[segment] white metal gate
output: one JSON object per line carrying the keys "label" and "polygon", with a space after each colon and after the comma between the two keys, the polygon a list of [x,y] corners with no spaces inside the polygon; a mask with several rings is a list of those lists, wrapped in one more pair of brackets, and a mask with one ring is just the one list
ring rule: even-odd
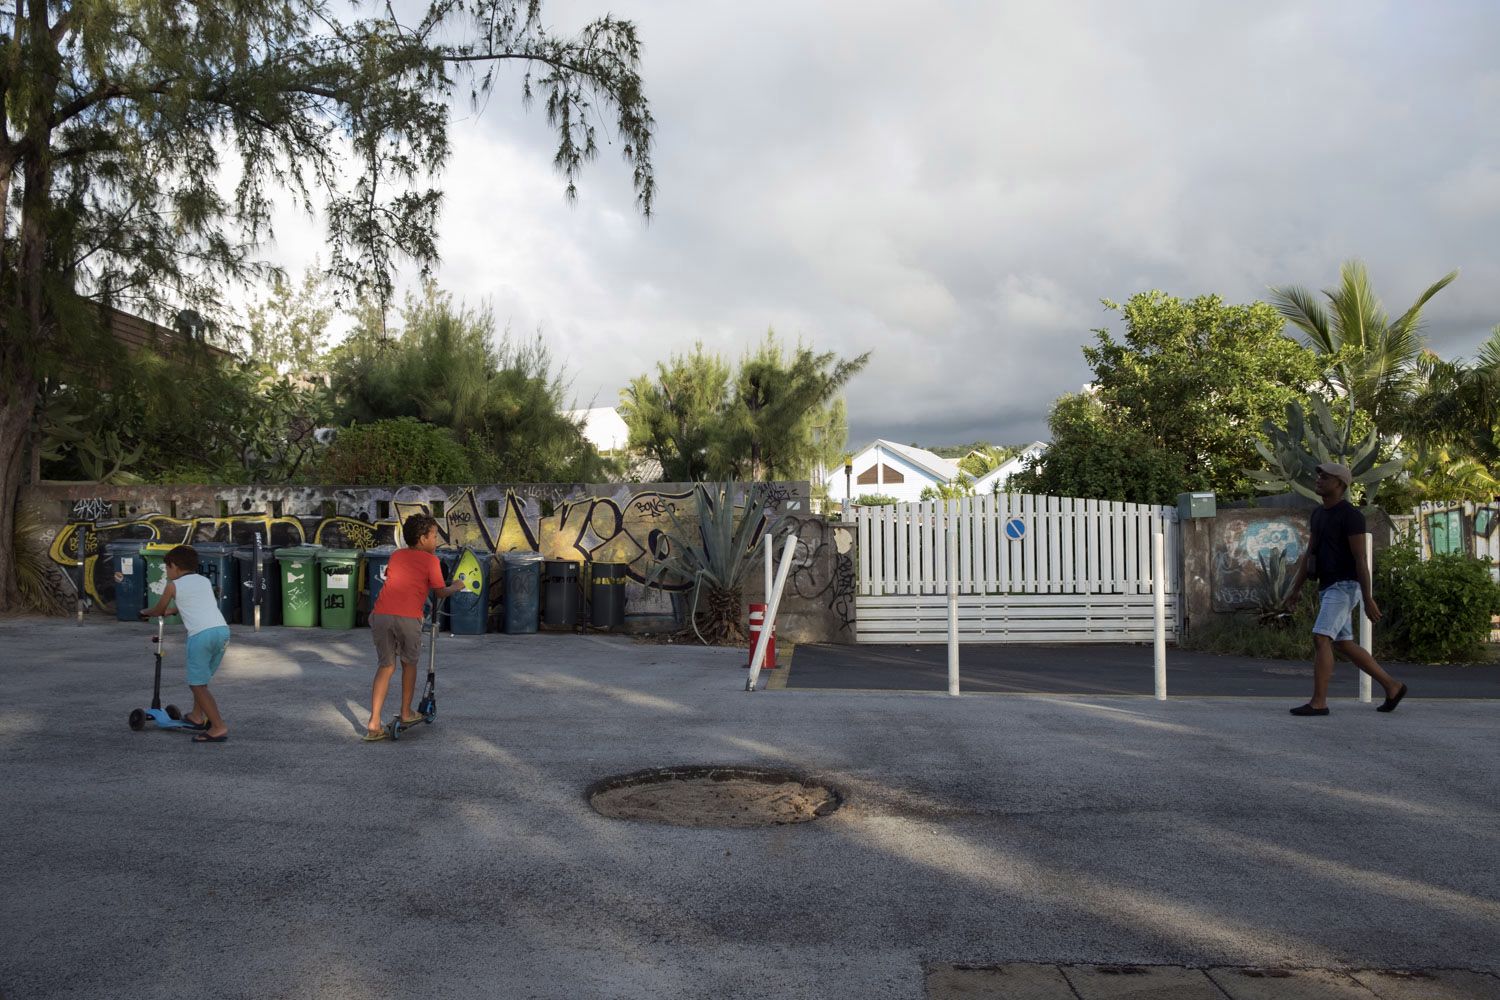
{"label": "white metal gate", "polygon": [[950,528],[957,548],[960,638],[972,642],[1080,642],[1151,641],[1154,633],[1152,535],[1159,530],[1165,535],[1165,583],[1169,637],[1176,638],[1179,554],[1178,516],[1172,507],[1014,494],[1001,494],[950,500],[855,508],[857,536],[856,640],[871,643],[943,642],[947,637],[948,541]]}

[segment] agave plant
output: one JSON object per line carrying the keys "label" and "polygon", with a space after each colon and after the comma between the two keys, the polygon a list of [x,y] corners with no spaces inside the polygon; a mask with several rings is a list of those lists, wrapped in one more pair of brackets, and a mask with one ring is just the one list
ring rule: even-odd
{"label": "agave plant", "polygon": [[1246,475],[1260,483],[1260,489],[1267,492],[1280,492],[1290,489],[1316,502],[1320,499],[1310,486],[1319,463],[1333,462],[1349,466],[1352,476],[1351,489],[1367,486],[1372,495],[1381,481],[1401,470],[1403,462],[1399,457],[1377,465],[1381,440],[1375,428],[1357,443],[1352,440],[1352,418],[1342,426],[1334,419],[1326,402],[1317,396],[1312,396],[1313,418],[1310,422],[1300,404],[1290,401],[1286,407],[1286,427],[1280,427],[1268,419],[1262,426],[1266,441],[1255,441],[1255,447],[1268,464],[1267,470],[1243,470]]}
{"label": "agave plant", "polygon": [[1296,563],[1288,558],[1286,549],[1275,549],[1258,555],[1259,577],[1259,587],[1256,594],[1256,609],[1258,613],[1258,622],[1262,625],[1284,628],[1290,624],[1292,617],[1286,606],[1295,577],[1292,568]]}
{"label": "agave plant", "polygon": [[761,539],[766,504],[764,498],[748,490],[743,511],[736,526],[733,481],[711,486],[699,483],[694,490],[698,523],[690,526],[669,507],[666,512],[674,527],[668,537],[668,551],[657,558],[645,581],[650,586],[669,576],[693,584],[690,598],[694,627],[705,644],[737,644],[745,641],[745,631],[741,624],[744,580],[759,563],[753,556]]}
{"label": "agave plant", "polygon": [[59,614],[68,610],[65,602],[52,586],[50,572],[51,564],[46,545],[37,543],[46,525],[34,506],[23,504],[17,507],[13,523],[12,551],[15,555],[16,584],[24,603],[33,610],[50,614]]}

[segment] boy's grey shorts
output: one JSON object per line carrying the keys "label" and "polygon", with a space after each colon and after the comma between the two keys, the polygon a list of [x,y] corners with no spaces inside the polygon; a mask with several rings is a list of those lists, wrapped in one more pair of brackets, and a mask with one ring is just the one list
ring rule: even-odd
{"label": "boy's grey shorts", "polygon": [[414,663],[418,660],[421,648],[422,624],[420,619],[384,614],[372,614],[368,620],[377,653],[379,666],[394,665],[398,657],[404,663]]}

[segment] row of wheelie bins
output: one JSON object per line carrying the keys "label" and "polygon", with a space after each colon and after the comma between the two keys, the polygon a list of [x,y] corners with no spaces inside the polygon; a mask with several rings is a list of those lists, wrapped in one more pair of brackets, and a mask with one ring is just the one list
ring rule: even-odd
{"label": "row of wheelie bins", "polygon": [[[387,562],[397,548],[386,546],[362,550],[303,545],[274,548],[215,543],[195,543],[202,573],[212,581],[226,620],[254,624],[257,602],[262,625],[348,629],[360,623],[360,612],[372,609],[385,580]],[[583,595],[577,562],[546,560],[538,553],[516,552],[493,556],[466,548],[437,550],[447,580],[464,575],[466,588],[443,601],[441,624],[457,634],[481,634],[489,630],[492,559],[503,566],[503,619],[500,630],[512,634],[536,633],[539,625],[577,626]],[[116,618],[130,622],[158,599],[166,583],[163,556],[175,546],[138,540],[108,542],[104,551],[115,568]],[[623,624],[625,564],[590,563],[590,625],[614,629]]]}

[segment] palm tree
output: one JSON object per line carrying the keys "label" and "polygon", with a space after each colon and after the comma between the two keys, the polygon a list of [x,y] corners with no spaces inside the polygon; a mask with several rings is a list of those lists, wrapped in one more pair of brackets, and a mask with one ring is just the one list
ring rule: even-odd
{"label": "palm tree", "polygon": [[[1500,469],[1500,359],[1500,326],[1496,326],[1480,349],[1474,362],[1443,360],[1427,351],[1419,361],[1420,387],[1412,399],[1400,428],[1404,438],[1419,446],[1423,454],[1417,473],[1419,479],[1444,472],[1444,465],[1455,465],[1455,470],[1447,470],[1447,477],[1454,478],[1457,466],[1466,461],[1476,463],[1480,470]],[[1476,480],[1483,493],[1483,479]]]}
{"label": "palm tree", "polygon": [[1322,292],[1328,301],[1326,308],[1313,293],[1297,285],[1270,288],[1271,300],[1285,318],[1304,333],[1309,344],[1329,365],[1325,377],[1329,389],[1347,400],[1351,411],[1367,415],[1383,437],[1395,431],[1405,405],[1417,391],[1423,345],[1420,329],[1420,313],[1425,303],[1459,276],[1456,269],[1428,287],[1404,313],[1392,322],[1373,290],[1364,263],[1353,259],[1341,265],[1339,287]]}

